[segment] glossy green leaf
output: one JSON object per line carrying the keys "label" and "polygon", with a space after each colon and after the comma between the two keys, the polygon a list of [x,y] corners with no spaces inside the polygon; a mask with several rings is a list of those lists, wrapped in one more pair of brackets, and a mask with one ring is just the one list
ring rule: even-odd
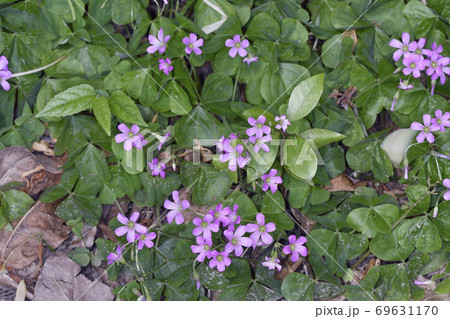
{"label": "glossy green leaf", "polygon": [[289,100],[289,106],[288,104],[287,114],[288,118],[293,121],[300,119],[304,117],[312,111],[317,104],[322,94],[323,88],[324,74],[319,74],[305,80],[295,87]]}

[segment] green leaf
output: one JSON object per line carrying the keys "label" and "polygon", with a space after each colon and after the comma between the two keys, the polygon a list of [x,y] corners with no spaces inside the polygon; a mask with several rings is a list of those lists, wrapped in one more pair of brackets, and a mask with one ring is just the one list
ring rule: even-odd
{"label": "green leaf", "polygon": [[294,272],[287,275],[283,281],[281,287],[281,293],[287,300],[292,301],[310,301],[314,300],[314,290],[315,282],[309,277],[303,274]]}
{"label": "green leaf", "polygon": [[140,125],[147,126],[147,125],[143,119],[141,114],[139,110],[134,101],[122,91],[118,90],[112,93],[109,99],[109,103],[111,108],[112,113],[119,119],[126,122]]}
{"label": "green leaf", "polygon": [[137,70],[133,70],[124,74],[121,79],[121,85],[124,90],[128,94],[134,99],[139,99],[142,105],[149,107],[155,102],[158,92],[156,88],[156,82],[151,77],[151,71],[144,69]]}
{"label": "green leaf", "polygon": [[302,132],[299,136],[306,140],[307,140],[311,146],[315,146],[315,148],[319,148],[326,145],[340,140],[344,138],[346,136],[336,132],[322,129],[315,128]]}
{"label": "green leaf", "polygon": [[416,0],[411,0],[403,9],[403,14],[408,20],[413,28],[415,34],[417,38],[419,38],[427,35],[428,32],[432,27],[434,23],[438,18],[433,12],[433,11],[420,1]]}
{"label": "green leaf", "polygon": [[170,81],[168,85],[165,87],[155,105],[154,109],[159,112],[165,112],[170,111],[178,115],[184,115],[190,112],[192,108],[189,98],[186,92],[174,81]]}
{"label": "green leaf", "polygon": [[212,203],[214,201],[218,201],[224,198],[228,191],[231,185],[231,181],[228,175],[224,172],[220,171],[215,168],[211,166],[201,166],[199,177],[195,184],[193,189],[192,200],[195,205],[200,206],[205,206]]}
{"label": "green leaf", "polygon": [[248,196],[240,192],[234,192],[233,194],[228,197],[227,198],[224,203],[224,205],[231,206],[229,207],[233,209],[233,205],[237,204],[238,206],[237,214],[242,218],[251,220],[252,219],[256,216],[258,212],[254,203]]}
{"label": "green leaf", "polygon": [[405,248],[400,245],[399,240],[399,228],[401,227],[396,227],[392,232],[385,234],[379,233],[374,237],[370,243],[370,250],[374,255],[383,260],[388,261],[404,261],[411,253],[414,249],[414,246],[410,248]]}
{"label": "green leaf", "polygon": [[323,88],[324,78],[324,74],[318,74],[301,82],[293,91],[290,98],[287,111],[287,115],[290,120],[293,121],[300,119],[304,117],[312,111],[317,104],[322,94]]}
{"label": "green leaf", "polygon": [[301,179],[310,180],[315,176],[317,169],[318,161],[317,157],[315,153],[311,147],[303,138],[298,137],[295,139],[290,139],[285,141],[283,155],[283,163],[286,167],[289,172]]}
{"label": "green leaf", "polygon": [[23,192],[16,190],[5,191],[0,193],[0,202],[3,213],[2,215],[10,222],[17,221],[26,214],[30,207],[34,204],[34,200],[30,196]]}
{"label": "green leaf", "polygon": [[78,170],[80,177],[86,180],[92,185],[89,186],[95,185],[98,187],[97,191],[101,189],[102,183],[111,179],[111,174],[104,156],[98,148],[91,144],[90,143],[78,157],[75,165]]}
{"label": "green leaf", "polygon": [[226,135],[228,134],[222,123],[200,106],[197,106],[192,110],[190,114],[184,116],[174,124],[174,129],[175,137],[179,146],[183,148],[191,148],[196,145],[194,140],[198,139],[203,146],[213,146],[216,141],[219,140],[222,135]]}
{"label": "green leaf", "polygon": [[100,96],[93,100],[93,111],[96,118],[99,123],[100,124],[107,134],[109,137],[111,134],[111,113],[107,98],[103,96]]}
{"label": "green leaf", "polygon": [[78,113],[85,110],[89,109],[93,100],[95,99],[94,90],[92,86],[86,84],[83,84],[70,88],[58,94],[47,103],[43,110],[38,113],[35,117],[62,117]]}
{"label": "green leaf", "polygon": [[290,230],[294,228],[294,224],[293,220],[289,217],[285,211],[285,202],[282,194],[278,191],[273,194],[271,192],[267,191],[265,196],[264,196],[261,208],[261,212],[266,216],[266,222],[274,222],[278,229]]}
{"label": "green leaf", "polygon": [[228,286],[229,282],[224,273],[219,271],[215,269],[211,269],[210,267],[203,263],[197,268],[197,269],[201,284],[208,289],[217,290],[222,289]]}
{"label": "green leaf", "polygon": [[399,210],[397,206],[390,204],[384,204],[386,205],[381,205],[370,208],[363,207],[352,210],[348,216],[347,221],[349,226],[356,230],[360,232],[367,237],[372,238],[379,232],[384,233],[389,233],[393,224],[398,218]]}
{"label": "green leaf", "polygon": [[440,294],[449,294],[450,292],[450,277],[448,277],[437,285],[434,291],[435,293]]}
{"label": "green leaf", "polygon": [[94,197],[89,196],[85,196],[74,194],[70,194],[58,207],[55,212],[58,216],[66,220],[75,219],[79,217],[83,217],[86,223],[91,226],[95,226],[101,216],[102,212],[102,205],[99,199]]}
{"label": "green leaf", "polygon": [[203,86],[201,97],[201,101],[206,105],[212,103],[216,103],[226,101],[231,99],[233,91],[233,82],[229,76],[223,73],[212,73],[207,77]]}

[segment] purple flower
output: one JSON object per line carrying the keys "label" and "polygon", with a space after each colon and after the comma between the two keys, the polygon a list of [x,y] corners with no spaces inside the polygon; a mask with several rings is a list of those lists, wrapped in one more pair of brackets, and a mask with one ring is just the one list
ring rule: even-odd
{"label": "purple flower", "polygon": [[185,200],[181,201],[180,203],[179,195],[178,191],[174,191],[173,190],[172,195],[174,202],[170,202],[167,198],[164,203],[164,207],[169,210],[170,210],[167,216],[168,223],[173,223],[171,222],[175,219],[176,224],[179,225],[183,223],[184,222],[183,211],[187,209],[190,205],[189,201]]}
{"label": "purple flower", "polygon": [[211,232],[218,232],[219,228],[218,224],[213,223],[213,216],[210,214],[208,214],[204,216],[203,221],[202,219],[198,217],[194,218],[193,223],[197,227],[193,229],[193,231],[192,232],[194,236],[198,236],[202,234],[203,232],[203,237],[206,239],[210,239],[212,235]]}
{"label": "purple flower", "polygon": [[400,79],[399,86],[396,87],[403,90],[408,90],[414,87],[413,85],[409,84],[409,81],[408,80],[404,81],[403,82],[401,78]]}
{"label": "purple flower", "polygon": [[1,56],[0,59],[0,84],[5,91],[9,91],[10,89],[10,85],[6,80],[10,79],[12,77],[12,73],[9,71],[8,66],[9,62],[8,60],[5,56]]}
{"label": "purple flower", "polygon": [[399,92],[397,91],[394,95],[392,105],[391,104],[391,109],[389,110],[394,111],[394,107],[396,103],[398,100],[399,96]]}
{"label": "purple flower", "polygon": [[253,62],[258,62],[258,57],[260,56],[254,56],[251,54],[249,54],[249,56],[243,59],[243,62],[247,63],[247,65],[249,65]]}
{"label": "purple flower", "polygon": [[277,174],[277,170],[275,169],[271,169],[269,173],[270,174],[265,174],[261,177],[264,182],[265,182],[262,188],[264,190],[262,191],[267,191],[269,188],[270,186],[270,189],[274,194],[277,190],[277,185],[282,183],[282,178],[279,176],[274,176]]}
{"label": "purple flower", "polygon": [[292,253],[291,257],[291,261],[296,262],[299,258],[299,254],[306,258],[307,254],[307,248],[303,246],[306,242],[307,240],[305,237],[301,236],[297,239],[295,235],[291,235],[290,237],[289,235],[289,245],[284,246],[283,249],[283,253],[287,255]]}
{"label": "purple flower", "polygon": [[247,237],[243,237],[243,236],[246,232],[246,226],[242,225],[238,227],[234,233],[230,230],[226,230],[224,231],[224,235],[229,241],[225,246],[225,252],[230,253],[234,250],[237,257],[241,256],[243,252],[243,250],[242,246],[247,247],[253,246],[252,245],[252,241],[251,239]]}
{"label": "purple flower", "polygon": [[215,143],[217,150],[217,152],[223,152],[224,150],[224,143],[229,143],[231,142],[227,139],[222,135],[222,137],[218,140],[219,141]]}
{"label": "purple flower", "polygon": [[196,258],[197,261],[202,262],[204,261],[205,257],[210,258],[210,254],[211,252],[210,250],[213,244],[212,240],[210,238],[206,239],[201,236],[196,236],[196,241],[198,245],[191,245],[191,250],[193,253],[197,253],[199,254]]}
{"label": "purple flower", "polygon": [[429,60],[424,60],[424,65],[427,67],[426,72],[428,76],[431,76],[436,73],[435,78],[436,79],[444,74],[442,68],[450,63],[450,58],[441,56],[437,53],[435,52],[434,51]]}
{"label": "purple flower", "polygon": [[275,120],[279,123],[274,127],[279,130],[280,129],[282,129],[284,133],[285,131],[286,133],[287,127],[288,126],[292,125],[291,124],[289,120],[287,119],[286,115],[281,115],[280,117],[278,116],[275,117]]}
{"label": "purple flower", "polygon": [[243,145],[238,144],[235,149],[229,144],[231,143],[223,143],[223,148],[226,153],[219,156],[219,160],[222,162],[226,162],[229,161],[228,168],[232,171],[236,171],[237,167],[237,165],[242,168],[248,163],[247,159],[240,155],[243,151],[244,149]]}
{"label": "purple flower", "polygon": [[432,53],[437,53],[438,55],[443,51],[443,47],[444,46],[440,45],[438,47],[436,43],[433,43],[431,47],[431,50],[427,49],[423,49],[422,52],[424,54],[430,57],[434,54]]}
{"label": "purple flower", "polygon": [[415,78],[421,77],[420,76],[420,72],[425,69],[425,65],[423,56],[416,55],[416,54],[407,53],[404,55],[403,64],[407,67],[402,70],[405,75],[408,75],[412,73]]}
{"label": "purple flower", "polygon": [[411,52],[417,55],[422,56],[423,52],[423,47],[425,46],[426,40],[425,38],[421,38],[417,41],[414,41],[410,43],[408,47]]}
{"label": "purple flower", "polygon": [[249,41],[246,39],[242,41],[240,35],[234,35],[233,39],[227,39],[225,43],[225,46],[231,48],[229,52],[230,57],[234,58],[238,53],[241,57],[245,57],[247,55],[247,51],[245,50],[249,45]]}
{"label": "purple flower", "polygon": [[148,36],[148,40],[151,45],[151,46],[147,48],[147,52],[151,54],[156,53],[154,52],[159,51],[159,53],[164,53],[166,49],[166,48],[165,44],[169,41],[170,37],[171,36],[165,36],[164,38],[164,32],[162,28],[161,28],[158,33],[158,38],[154,37],[156,36],[150,35]]}
{"label": "purple flower", "polygon": [[[237,216],[237,211],[239,207],[238,204],[234,204],[233,209],[228,216],[228,217],[230,221],[229,225],[239,224],[241,220],[241,218],[238,214]],[[228,228],[231,230],[234,230],[234,228],[232,229]]]}
{"label": "purple flower", "polygon": [[450,179],[444,179],[443,181],[443,185],[447,187],[448,189],[449,187],[449,190],[444,194],[444,198],[446,201],[450,200],[450,183]]}
{"label": "purple flower", "polygon": [[266,118],[262,115],[260,115],[256,121],[253,117],[248,117],[248,122],[252,127],[246,130],[246,134],[249,136],[253,136],[254,135],[257,137],[262,137],[264,133],[265,134],[270,134],[271,130],[269,126],[264,125],[265,121],[266,123]]}
{"label": "purple flower", "polygon": [[231,210],[228,206],[223,208],[222,204],[218,204],[214,210],[210,210],[209,214],[213,216],[214,220],[214,223],[220,225],[222,223],[223,226],[227,226],[230,222],[230,218],[228,217],[231,212]]}
{"label": "purple flower", "polygon": [[432,123],[434,127],[438,127],[440,131],[445,132],[445,127],[450,127],[450,112],[446,112],[444,115],[441,110],[436,110],[435,112],[436,118],[434,118],[432,119]]}
{"label": "purple flower", "polygon": [[165,178],[165,174],[164,170],[166,167],[166,165],[162,162],[158,162],[158,160],[159,159],[155,158],[151,161],[153,162],[148,162],[149,167],[152,171],[152,176],[156,176],[160,175],[162,177],[160,178]]}
{"label": "purple flower", "polygon": [[251,136],[249,137],[249,141],[254,144],[255,144],[254,149],[254,150],[257,154],[261,148],[266,152],[269,152],[270,150],[268,146],[264,143],[270,142],[272,139],[273,138],[269,135],[266,135],[262,137]]}
{"label": "purple flower", "polygon": [[186,46],[185,51],[187,54],[191,54],[193,50],[193,52],[197,55],[200,55],[202,52],[200,48],[201,47],[203,46],[204,40],[202,39],[198,39],[197,41],[197,35],[193,33],[192,33],[187,37],[183,38],[183,42]]}
{"label": "purple flower", "polygon": [[215,250],[211,252],[210,256],[211,260],[209,263],[209,267],[212,268],[217,267],[218,272],[222,272],[224,271],[226,266],[230,266],[231,262],[230,258],[228,258],[228,253],[225,251],[219,252]]}
{"label": "purple flower", "polygon": [[160,150],[161,150],[162,147],[165,143],[170,135],[170,133],[168,133],[162,138],[161,139],[157,149]]}
{"label": "purple flower", "polygon": [[109,265],[115,262],[115,261],[119,261],[123,260],[122,253],[125,247],[125,245],[123,246],[118,246],[116,249],[116,253],[111,253],[107,256],[108,264]]}
{"label": "purple flower", "polygon": [[266,261],[262,262],[262,265],[267,267],[269,270],[273,270],[276,268],[279,270],[277,271],[281,271],[282,266],[281,268],[280,260],[275,257],[277,256],[268,257],[267,255],[265,258]]}
{"label": "purple flower", "polygon": [[154,245],[155,244],[151,241],[156,238],[156,233],[154,232],[148,233],[148,230],[147,232],[140,234],[135,234],[135,240],[139,239],[137,246],[139,250],[142,250],[144,245],[148,247],[148,248],[152,248]]}
{"label": "purple flower", "polygon": [[267,245],[273,242],[273,239],[271,235],[269,235],[269,232],[272,232],[276,230],[276,228],[275,224],[271,222],[266,224],[265,223],[265,216],[259,212],[256,216],[256,218],[257,224],[254,224],[250,223],[246,225],[246,231],[250,233],[254,233],[250,236],[250,240],[251,238],[254,245],[255,244],[259,242],[257,241],[261,238],[262,242]]}
{"label": "purple flower", "polygon": [[138,220],[140,214],[138,212],[134,212],[129,219],[120,213],[117,216],[118,221],[125,226],[122,226],[118,228],[114,231],[117,236],[122,236],[126,234],[127,234],[127,241],[131,243],[135,241],[135,236],[136,232],[142,234],[147,232],[147,228],[135,222]]}
{"label": "purple flower", "polygon": [[162,69],[163,71],[166,75],[169,75],[169,72],[173,70],[174,68],[175,67],[171,66],[171,62],[169,58],[164,59],[160,59],[159,62],[159,68],[160,72]]}
{"label": "purple flower", "polygon": [[136,125],[132,125],[131,129],[127,129],[129,128],[124,124],[120,124],[119,123],[118,128],[122,133],[116,134],[115,139],[116,143],[121,143],[125,141],[124,146],[124,150],[128,151],[132,151],[131,150],[133,146],[137,148],[142,149],[142,146],[146,144],[147,142],[146,140],[143,144],[143,135],[141,134],[138,135],[140,128]]}
{"label": "purple flower", "polygon": [[392,39],[389,44],[389,46],[399,49],[394,52],[393,57],[394,60],[397,61],[406,53],[413,50],[410,50],[410,48],[411,44],[409,43],[410,39],[410,37],[409,33],[405,32],[402,35],[402,42],[396,39]]}
{"label": "purple flower", "polygon": [[429,114],[425,114],[424,113],[423,118],[424,125],[421,125],[423,124],[417,122],[413,122],[411,125],[411,129],[418,131],[421,131],[417,137],[417,142],[420,143],[424,142],[425,138],[426,138],[429,143],[433,143],[434,141],[434,137],[432,133],[431,132],[437,131],[441,128],[432,125],[431,117]]}

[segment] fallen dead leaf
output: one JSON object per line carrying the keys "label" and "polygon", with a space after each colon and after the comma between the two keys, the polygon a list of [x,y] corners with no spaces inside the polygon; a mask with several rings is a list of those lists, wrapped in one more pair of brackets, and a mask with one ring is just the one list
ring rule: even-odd
{"label": "fallen dead leaf", "polygon": [[36,155],[32,154],[29,150],[21,146],[11,146],[0,151],[0,186],[2,186],[12,182],[18,182],[22,184],[20,189],[30,195],[34,195],[39,193],[49,187],[59,183],[62,171],[58,167],[62,164],[55,160],[40,154]]}
{"label": "fallen dead leaf", "polygon": [[331,185],[328,185],[324,187],[324,189],[331,192],[344,191],[354,191],[359,187],[363,187],[367,185],[367,181],[361,181],[357,183],[353,183],[346,175],[342,174],[337,177],[331,180]]}
{"label": "fallen dead leaf", "polygon": [[288,274],[296,271],[302,263],[304,259],[300,258],[294,263],[292,262],[290,258],[289,257],[286,261],[285,266],[282,267],[281,271],[276,271],[274,275],[274,277],[278,280],[282,281]]}
{"label": "fallen dead leaf", "polygon": [[14,301],[25,301],[26,296],[27,292],[27,290],[26,285],[24,280],[21,280],[18,285],[18,288],[17,288],[15,297]]}
{"label": "fallen dead leaf", "polygon": [[356,30],[354,29],[350,30],[348,30],[343,33],[342,36],[344,37],[348,37],[352,39],[353,40],[352,51],[354,50],[358,43],[358,39],[356,34]]}
{"label": "fallen dead leaf", "polygon": [[300,212],[298,209],[291,207],[291,210],[294,217],[298,223],[300,223],[301,228],[304,232],[309,233],[312,229],[313,227],[316,223],[317,222],[309,218],[304,214],[300,213]]}
{"label": "fallen dead leaf", "polygon": [[69,236],[70,228],[64,224],[64,221],[55,215],[54,212],[58,204],[57,202],[49,203],[44,203],[37,201],[19,222],[13,223],[14,231],[4,230],[0,231],[0,261],[6,264],[6,266],[21,269],[29,265],[35,260],[39,258],[40,252],[40,241],[44,240],[46,244],[55,249],[61,245]]}
{"label": "fallen dead leaf", "polygon": [[35,151],[43,153],[44,155],[53,157],[55,156],[54,152],[55,151],[48,146],[50,145],[47,141],[41,140],[38,142],[34,142],[32,146],[32,150]]}
{"label": "fallen dead leaf", "polygon": [[115,298],[109,287],[97,280],[92,282],[79,272],[82,268],[65,255],[49,257],[42,270],[35,287],[34,300],[39,301],[67,301],[65,300],[74,301],[111,301]]}

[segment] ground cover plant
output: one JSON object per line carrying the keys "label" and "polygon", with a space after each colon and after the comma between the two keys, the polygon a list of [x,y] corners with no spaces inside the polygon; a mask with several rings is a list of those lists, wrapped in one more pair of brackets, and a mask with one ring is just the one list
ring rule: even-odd
{"label": "ground cover plant", "polygon": [[[39,300],[69,299],[48,292],[46,264],[57,262],[77,268],[73,286],[65,286],[66,278],[60,282],[75,300],[100,297],[87,291],[98,281],[112,293],[109,300],[409,300],[447,299],[450,292],[450,82],[450,5],[445,0],[347,0],[188,0],[168,1],[132,0],[0,0],[0,261],[4,286],[19,290],[21,279],[26,285],[24,298]],[[93,285],[82,286],[80,276]]]}

